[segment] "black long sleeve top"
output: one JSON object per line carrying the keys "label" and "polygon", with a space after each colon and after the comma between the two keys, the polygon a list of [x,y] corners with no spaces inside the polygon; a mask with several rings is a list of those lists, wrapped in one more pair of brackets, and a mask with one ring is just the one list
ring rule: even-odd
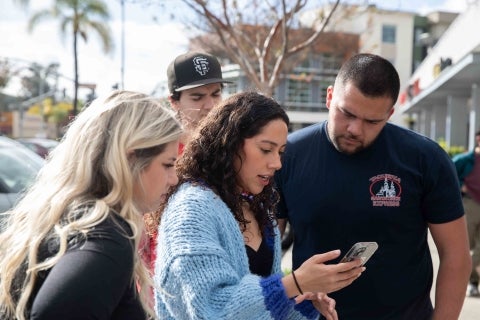
{"label": "black long sleeve top", "polygon": [[[66,253],[54,267],[40,274],[30,301],[31,305],[30,318],[35,320],[46,319],[52,320],[57,319],[114,319],[145,320],[146,316],[139,301],[133,279],[133,268],[134,250],[133,241],[126,236],[131,234],[131,229],[125,221],[117,216],[112,215],[88,233],[86,237],[81,234],[69,238],[69,247]],[[58,250],[58,240],[54,237],[44,242],[39,254],[39,259],[44,260]]]}

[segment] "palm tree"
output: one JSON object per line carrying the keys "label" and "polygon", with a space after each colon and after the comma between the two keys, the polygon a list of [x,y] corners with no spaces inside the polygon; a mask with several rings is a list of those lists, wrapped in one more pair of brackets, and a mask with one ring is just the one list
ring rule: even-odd
{"label": "palm tree", "polygon": [[[60,30],[63,37],[69,32],[73,37],[74,71],[74,88],[73,115],[77,115],[78,93],[79,84],[78,77],[78,38],[80,37],[86,42],[88,42],[89,31],[94,31],[99,35],[103,48],[104,53],[110,52],[113,46],[111,32],[109,26],[106,24],[110,18],[110,16],[107,5],[101,0],[55,0],[51,8],[38,11],[33,14],[29,20],[28,29],[31,33],[37,25],[44,20],[53,18],[59,20],[60,24]],[[22,0],[24,3],[29,1]]]}

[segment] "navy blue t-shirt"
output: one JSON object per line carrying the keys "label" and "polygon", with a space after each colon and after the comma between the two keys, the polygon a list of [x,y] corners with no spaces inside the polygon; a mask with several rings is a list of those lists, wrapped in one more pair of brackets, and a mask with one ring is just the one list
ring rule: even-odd
{"label": "navy blue t-shirt", "polygon": [[329,140],[326,131],[326,121],[292,133],[289,137],[282,168],[274,178],[281,196],[278,216],[289,220],[294,230],[293,269],[297,268],[312,255],[340,248],[344,255],[355,242],[376,241],[380,247],[366,265],[367,269],[353,284],[330,295],[337,301],[336,305],[340,319],[429,319],[432,309],[429,296],[433,277],[433,268],[427,240],[428,229],[427,223],[443,223],[455,220],[464,214],[458,182],[453,164],[444,150],[435,142],[414,132],[388,123],[371,146],[353,155],[348,155],[338,152]]}

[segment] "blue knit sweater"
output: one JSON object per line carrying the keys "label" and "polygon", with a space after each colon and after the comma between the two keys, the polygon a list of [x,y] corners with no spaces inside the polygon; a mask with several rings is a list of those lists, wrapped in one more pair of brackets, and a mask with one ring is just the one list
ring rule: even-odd
{"label": "blue knit sweater", "polygon": [[244,241],[239,226],[231,211],[221,199],[207,187],[184,183],[171,198],[162,216],[158,234],[157,257],[155,268],[155,290],[156,310],[160,319],[233,319],[238,320],[249,319],[315,319],[320,316],[309,300],[295,306],[293,299],[286,296],[282,283],[280,237],[277,227],[275,231],[275,240],[270,245],[274,251],[274,261],[271,276],[263,278],[250,273]]}

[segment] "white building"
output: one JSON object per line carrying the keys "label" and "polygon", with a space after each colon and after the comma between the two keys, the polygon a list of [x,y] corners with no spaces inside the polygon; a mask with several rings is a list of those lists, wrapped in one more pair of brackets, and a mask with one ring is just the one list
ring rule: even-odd
{"label": "white building", "polygon": [[[455,18],[458,14],[454,13],[435,12],[423,17],[411,12],[387,10],[381,9],[374,5],[362,6],[351,6],[339,5],[335,11],[331,21],[328,26],[328,30],[360,34],[359,52],[377,54],[387,59],[395,66],[398,71],[402,88],[409,85],[411,74],[421,60],[425,57],[426,51],[421,49],[432,45]],[[301,19],[304,25],[312,25],[312,21],[324,10],[330,10],[329,6],[306,12]],[[391,121],[402,126],[407,125],[404,116],[397,106],[396,110],[392,116]],[[429,32],[430,38],[420,44],[418,40],[425,31]]]}
{"label": "white building", "polygon": [[409,114],[415,123],[415,130],[435,140],[445,139],[447,146],[464,146],[471,150],[474,145],[474,134],[480,127],[480,3],[477,1],[470,4],[468,8],[455,19],[437,42],[431,49],[426,57],[410,78],[408,84],[414,89],[409,92],[407,87],[400,102],[400,111]]}

